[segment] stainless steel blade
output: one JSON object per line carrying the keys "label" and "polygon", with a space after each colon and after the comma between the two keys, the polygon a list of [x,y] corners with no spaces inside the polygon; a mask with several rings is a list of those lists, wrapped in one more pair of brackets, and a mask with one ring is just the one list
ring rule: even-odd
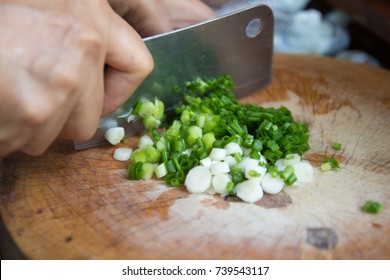
{"label": "stainless steel blade", "polygon": [[273,42],[273,27],[274,23],[272,11],[268,6],[260,5],[186,28],[147,38],[144,41],[153,56],[155,66],[152,72],[127,102],[120,107],[116,112],[102,119],[94,136],[86,142],[74,142],[75,149],[87,148],[106,142],[104,135],[107,130],[112,127],[121,126],[125,128],[127,137],[137,134],[145,130],[140,122],[127,123],[126,119],[117,117],[132,108],[140,97],[152,98],[157,97],[164,102],[167,110],[173,109],[183,96],[173,93],[173,87],[198,78],[212,78],[222,74],[227,74],[231,75],[236,85],[236,96],[240,97],[254,92],[270,84],[272,72]]}

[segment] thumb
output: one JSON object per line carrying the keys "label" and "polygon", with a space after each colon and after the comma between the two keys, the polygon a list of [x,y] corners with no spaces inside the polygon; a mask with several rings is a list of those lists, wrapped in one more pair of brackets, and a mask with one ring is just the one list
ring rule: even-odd
{"label": "thumb", "polygon": [[107,66],[105,70],[104,85],[105,94],[103,110],[103,116],[114,111],[126,101],[147,76],[152,70],[154,65],[152,57],[149,51],[139,35],[131,26],[113,11],[110,31],[108,37],[108,41],[106,57],[106,62]]}

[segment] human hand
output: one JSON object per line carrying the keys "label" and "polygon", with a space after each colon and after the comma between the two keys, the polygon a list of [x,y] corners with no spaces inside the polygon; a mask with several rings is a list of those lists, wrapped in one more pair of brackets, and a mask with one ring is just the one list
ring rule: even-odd
{"label": "human hand", "polygon": [[0,157],[18,150],[31,155],[40,155],[58,136],[75,140],[87,140],[95,133],[100,116],[113,111],[126,100],[152,69],[153,63],[151,56],[138,34],[112,10],[106,0],[89,0],[77,1],[59,0],[55,1],[37,0],[1,0],[0,6]]}
{"label": "human hand", "polygon": [[144,37],[162,33],[187,26],[214,18],[216,15],[211,8],[199,0],[151,0],[147,1],[139,0],[109,0],[110,3],[115,11],[120,15]]}

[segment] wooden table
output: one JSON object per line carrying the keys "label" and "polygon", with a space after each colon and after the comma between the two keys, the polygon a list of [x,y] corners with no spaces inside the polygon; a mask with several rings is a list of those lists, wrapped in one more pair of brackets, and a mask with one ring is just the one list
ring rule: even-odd
{"label": "wooden table", "polygon": [[[311,149],[305,156],[315,167],[316,178],[313,183],[299,187],[287,187],[279,195],[266,196],[256,204],[246,204],[234,199],[224,199],[217,196],[188,194],[183,187],[171,188],[158,181],[132,182],[127,179],[126,164],[112,159],[113,147],[107,145],[78,152],[73,151],[71,143],[57,142],[43,156],[34,158],[17,153],[5,159],[0,167],[0,211],[5,227],[20,251],[27,259],[390,259],[390,125],[390,72],[378,68],[320,57],[292,55],[275,55],[273,83],[265,89],[240,100],[267,106],[287,106],[296,118],[308,123],[311,134]],[[318,167],[326,156],[333,156],[341,163],[341,169],[322,173]],[[378,200],[384,205],[383,211],[376,215],[364,213],[361,209],[366,200]],[[342,149],[336,152],[329,147],[335,141],[342,143]],[[126,145],[134,147],[136,138],[126,140]]]}

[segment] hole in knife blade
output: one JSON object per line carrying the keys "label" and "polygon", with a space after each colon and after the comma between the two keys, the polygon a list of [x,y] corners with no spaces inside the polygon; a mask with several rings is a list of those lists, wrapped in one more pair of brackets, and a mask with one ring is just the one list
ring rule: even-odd
{"label": "hole in knife blade", "polygon": [[259,35],[261,31],[263,26],[262,27],[262,22],[260,18],[255,18],[251,20],[246,27],[246,30],[245,30],[247,37],[252,38],[253,38]]}

